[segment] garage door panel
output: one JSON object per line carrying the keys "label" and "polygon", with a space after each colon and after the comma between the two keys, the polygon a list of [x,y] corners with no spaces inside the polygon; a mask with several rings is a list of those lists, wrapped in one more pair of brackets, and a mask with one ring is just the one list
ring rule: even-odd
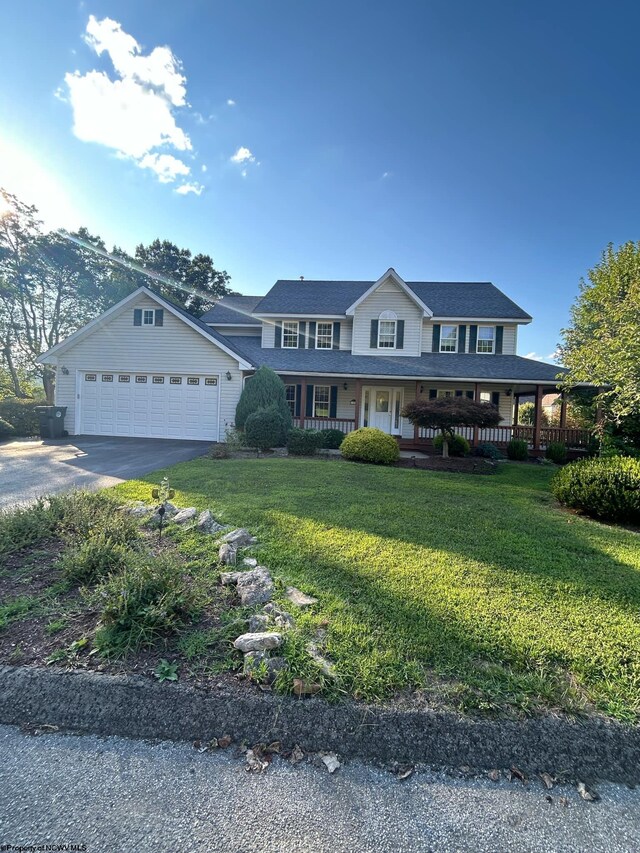
{"label": "garage door panel", "polygon": [[91,372],[92,379],[87,382],[84,371],[80,376],[80,433],[90,434],[164,438],[187,438],[199,440],[218,440],[219,386],[216,378],[207,385],[204,377],[198,377],[198,384],[189,383],[186,375],[171,378],[170,374],[108,373],[112,380],[102,381],[103,372]]}

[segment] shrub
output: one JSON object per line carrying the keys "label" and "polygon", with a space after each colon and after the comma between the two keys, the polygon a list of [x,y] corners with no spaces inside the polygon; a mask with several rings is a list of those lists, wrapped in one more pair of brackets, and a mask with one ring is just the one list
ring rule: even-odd
{"label": "shrub", "polygon": [[181,564],[167,557],[156,557],[126,568],[120,574],[112,574],[96,588],[94,599],[100,608],[100,625],[95,636],[95,646],[105,654],[123,654],[141,647],[152,645],[159,636],[175,631],[186,622],[197,607],[196,595],[183,576]]}
{"label": "shrub", "polygon": [[552,492],[558,501],[568,507],[578,509],[595,518],[640,524],[640,460],[624,457],[585,459],[569,464],[556,473],[551,482]]}
{"label": "shrub", "polygon": [[345,437],[345,433],[337,429],[324,429],[320,431],[321,439],[321,447],[328,449],[339,449]]}
{"label": "shrub", "polygon": [[38,401],[31,399],[6,398],[0,401],[0,418],[10,424],[13,429],[16,436],[25,437],[39,436],[40,431],[39,418],[35,410],[36,406],[43,405],[43,401]]}
{"label": "shrub", "polygon": [[498,459],[503,459],[504,455],[500,449],[494,444],[489,442],[480,443],[473,449],[473,455],[479,457],[497,460]]}
{"label": "shrub", "polygon": [[275,447],[280,447],[286,444],[288,430],[290,425],[276,406],[259,409],[248,416],[245,425],[245,436],[247,444],[252,447],[264,450]]}
{"label": "shrub", "polygon": [[111,573],[120,571],[130,565],[132,552],[122,545],[115,542],[104,532],[99,535],[93,537],[66,551],[59,562],[64,577],[72,583],[83,584],[93,584],[102,580]]}
{"label": "shrub", "polygon": [[6,420],[0,416],[0,439],[6,438],[15,434],[15,430],[11,424]]}
{"label": "shrub", "polygon": [[[470,444],[463,436],[453,433],[448,439],[448,447],[449,455],[453,457],[464,457],[470,452]],[[442,450],[443,442],[443,436],[439,433],[434,439],[434,448],[440,451]]]}
{"label": "shrub", "polygon": [[227,459],[230,455],[230,451],[229,447],[225,444],[213,444],[207,454],[209,458],[214,459]]}
{"label": "shrub", "polygon": [[268,367],[261,367],[252,377],[247,378],[236,409],[235,424],[238,429],[244,430],[249,416],[261,409],[274,407],[280,412],[288,430],[292,423],[291,411],[286,400],[286,393],[284,384],[278,375]]}
{"label": "shrub", "polygon": [[118,502],[113,496],[103,493],[93,493],[78,491],[67,495],[53,496],[49,499],[49,511],[54,520],[56,531],[62,538],[72,543],[81,543],[91,538],[96,538],[105,535],[115,544],[128,546],[139,539],[139,529],[135,518],[125,513],[117,512]]}
{"label": "shrub", "polygon": [[528,446],[526,441],[522,439],[511,439],[507,446],[507,455],[510,460],[517,461],[526,461],[528,458]]}
{"label": "shrub", "polygon": [[567,459],[567,450],[566,445],[562,442],[550,442],[547,447],[545,453],[546,458],[555,463],[560,465],[565,463]]}
{"label": "shrub", "polygon": [[395,463],[399,457],[399,449],[397,441],[391,436],[376,428],[368,427],[362,427],[348,434],[344,439],[340,447],[341,455],[349,460],[368,462],[376,464],[385,464],[389,465]]}
{"label": "shrub", "polygon": [[310,429],[307,430],[294,428],[290,431],[287,442],[287,446],[290,454],[303,456],[308,455],[314,455],[316,451],[322,444],[322,435],[319,431]]}

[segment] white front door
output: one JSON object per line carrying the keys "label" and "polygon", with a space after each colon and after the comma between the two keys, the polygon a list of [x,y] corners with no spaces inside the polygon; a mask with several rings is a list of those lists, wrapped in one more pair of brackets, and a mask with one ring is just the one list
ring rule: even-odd
{"label": "white front door", "polygon": [[385,386],[364,386],[362,392],[362,405],[360,422],[364,426],[376,427],[386,433],[394,435],[400,435],[402,430],[402,421],[400,413],[403,406],[403,389]]}

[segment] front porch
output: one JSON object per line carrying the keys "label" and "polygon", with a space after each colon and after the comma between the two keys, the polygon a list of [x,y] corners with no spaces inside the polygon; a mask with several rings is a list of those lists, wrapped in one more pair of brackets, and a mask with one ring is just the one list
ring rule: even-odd
{"label": "front porch", "polygon": [[[473,447],[488,441],[503,450],[513,438],[525,440],[532,456],[542,455],[550,442],[562,442],[576,455],[586,450],[591,438],[590,430],[566,427],[566,401],[562,402],[558,427],[543,427],[542,402],[545,393],[557,393],[557,386],[497,382],[475,383],[450,380],[396,380],[371,378],[317,377],[281,375],[286,386],[295,427],[311,429],[335,429],[348,433],[362,426],[378,426],[396,437],[402,449],[431,452],[436,430],[413,427],[400,413],[405,402],[421,397],[464,395],[498,405],[502,418],[501,425],[488,429],[460,428],[457,432],[465,437]],[[534,425],[517,424],[520,397],[535,397]]]}

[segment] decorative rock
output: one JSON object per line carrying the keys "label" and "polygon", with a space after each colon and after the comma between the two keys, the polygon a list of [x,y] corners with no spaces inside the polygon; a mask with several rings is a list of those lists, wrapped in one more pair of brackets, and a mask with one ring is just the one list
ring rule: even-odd
{"label": "decorative rock", "polygon": [[244,653],[243,675],[253,675],[262,662],[268,660],[268,651],[253,651]]}
{"label": "decorative rock", "polygon": [[237,583],[238,579],[245,572],[235,571],[230,572],[225,572],[221,573],[221,581],[222,585],[232,585]]}
{"label": "decorative rock", "polygon": [[299,607],[309,606],[317,603],[318,599],[307,595],[295,587],[287,587],[286,592],[287,597],[291,602]]}
{"label": "decorative rock", "polygon": [[257,560],[254,558],[249,558],[251,557],[247,558],[243,558],[243,564],[249,567],[253,568],[257,566],[258,564]]}
{"label": "decorative rock", "polygon": [[223,526],[218,523],[214,518],[210,510],[207,509],[200,513],[198,517],[196,526],[199,531],[205,534],[213,534],[217,533],[223,529]]}
{"label": "decorative rock", "polygon": [[242,606],[250,606],[258,604],[263,604],[271,599],[274,589],[273,581],[269,572],[265,567],[259,566],[252,570],[241,574],[237,581],[237,586],[241,601]]}
{"label": "decorative rock", "polygon": [[249,534],[247,530],[243,528],[239,528],[228,533],[222,538],[222,542],[230,544],[237,548],[254,544],[258,541]]}
{"label": "decorative rock", "polygon": [[165,510],[165,515],[172,517],[179,513],[179,508],[172,503],[168,501],[164,502]]}
{"label": "decorative rock", "polygon": [[279,633],[271,632],[244,633],[234,641],[234,647],[243,652],[259,652],[277,648],[282,644],[282,637]]}
{"label": "decorative rock", "polygon": [[126,510],[129,515],[135,518],[142,518],[148,515],[153,511],[154,507],[148,507],[144,505],[136,506],[130,507]]}
{"label": "decorative rock", "polygon": [[291,628],[295,626],[295,621],[293,617],[289,613],[282,611],[280,614],[276,615],[274,621],[277,626],[284,629]]}
{"label": "decorative rock", "polygon": [[267,666],[267,683],[272,684],[276,679],[278,673],[288,667],[287,661],[283,657],[277,656],[276,657],[268,658],[266,662]]}
{"label": "decorative rock", "polygon": [[235,547],[229,544],[222,544],[219,549],[219,562],[224,565],[236,565],[237,553]]}
{"label": "decorative rock", "polygon": [[307,651],[310,656],[319,667],[324,675],[331,678],[335,678],[336,674],[335,669],[331,663],[320,653],[317,647],[314,643],[309,643],[307,646]]}
{"label": "decorative rock", "polygon": [[197,511],[195,507],[191,507],[179,511],[173,517],[173,521],[177,524],[183,524],[195,518]]}
{"label": "decorative rock", "polygon": [[249,622],[249,631],[253,633],[263,631],[268,627],[269,617],[265,614],[257,614],[250,617]]}

